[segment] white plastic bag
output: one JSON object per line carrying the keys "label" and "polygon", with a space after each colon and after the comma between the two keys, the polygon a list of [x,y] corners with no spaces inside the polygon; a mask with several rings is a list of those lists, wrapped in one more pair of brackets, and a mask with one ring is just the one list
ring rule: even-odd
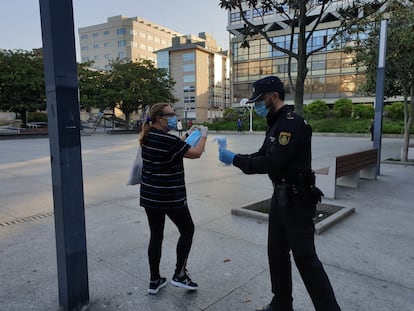
{"label": "white plastic bag", "polygon": [[133,163],[129,178],[127,184],[128,185],[136,185],[141,183],[142,169],[142,150],[140,145],[138,145],[138,147],[135,159]]}

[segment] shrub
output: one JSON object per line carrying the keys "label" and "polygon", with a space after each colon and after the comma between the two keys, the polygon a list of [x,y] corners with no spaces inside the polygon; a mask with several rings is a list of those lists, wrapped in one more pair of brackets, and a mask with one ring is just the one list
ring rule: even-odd
{"label": "shrub", "polygon": [[342,98],[335,101],[333,106],[334,116],[338,118],[351,118],[352,114],[352,109],[353,103],[352,105],[352,100],[346,98]]}
{"label": "shrub", "polygon": [[43,112],[29,112],[27,116],[27,122],[46,122],[48,121],[47,114]]}
{"label": "shrub", "polygon": [[396,121],[405,119],[404,118],[404,104],[400,102],[397,102],[387,105],[384,106],[384,110],[385,116],[391,119]]}
{"label": "shrub", "polygon": [[329,113],[329,108],[324,100],[316,100],[307,105],[304,106],[304,114],[305,118],[310,119],[322,119],[328,117]]}
{"label": "shrub", "polygon": [[374,118],[374,109],[373,105],[369,104],[357,104],[352,106],[352,115],[354,119],[370,119]]}

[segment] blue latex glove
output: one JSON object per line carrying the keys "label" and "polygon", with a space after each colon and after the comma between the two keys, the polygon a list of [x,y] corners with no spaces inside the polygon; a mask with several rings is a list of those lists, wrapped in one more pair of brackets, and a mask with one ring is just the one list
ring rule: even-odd
{"label": "blue latex glove", "polygon": [[233,164],[233,160],[236,154],[226,149],[222,148],[220,148],[219,151],[219,160],[224,163],[228,165],[229,165]]}

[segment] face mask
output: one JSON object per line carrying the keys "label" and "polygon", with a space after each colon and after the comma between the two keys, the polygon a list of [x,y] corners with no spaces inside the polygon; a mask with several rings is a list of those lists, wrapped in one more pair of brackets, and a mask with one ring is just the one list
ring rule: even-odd
{"label": "face mask", "polygon": [[176,129],[177,125],[177,117],[175,116],[171,117],[168,117],[168,124],[167,124],[169,129],[172,130]]}
{"label": "face mask", "polygon": [[257,114],[262,117],[265,118],[269,112],[269,110],[266,106],[264,101],[260,101],[255,103],[255,107],[254,108]]}

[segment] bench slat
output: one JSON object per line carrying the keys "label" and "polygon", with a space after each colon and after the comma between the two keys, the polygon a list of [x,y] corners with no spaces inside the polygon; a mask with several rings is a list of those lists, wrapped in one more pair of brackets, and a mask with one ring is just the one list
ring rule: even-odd
{"label": "bench slat", "polygon": [[373,150],[368,150],[340,156],[336,157],[336,177],[341,177],[347,175],[352,174],[364,168],[376,165],[377,159],[377,149],[371,149]]}

